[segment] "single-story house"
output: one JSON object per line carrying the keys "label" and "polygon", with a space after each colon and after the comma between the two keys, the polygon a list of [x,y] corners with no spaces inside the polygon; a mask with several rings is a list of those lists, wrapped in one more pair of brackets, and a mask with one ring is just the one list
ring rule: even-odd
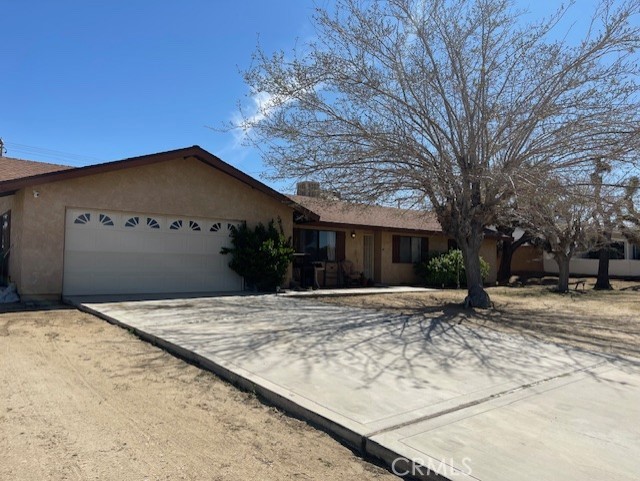
{"label": "single-story house", "polygon": [[[452,245],[434,218],[417,212],[383,207],[364,207],[308,196],[285,196],[197,146],[83,167],[74,167],[0,157],[0,283],[12,280],[23,299],[100,294],[132,294],[235,291],[243,289],[243,280],[228,267],[229,258],[219,253],[221,247],[229,244],[229,227],[245,220],[250,226],[280,217],[285,234],[293,238],[300,255],[326,267],[347,259],[368,279],[383,284],[408,284],[417,281],[411,264],[429,252],[445,251]],[[496,280],[496,238],[487,237],[481,253],[491,266],[490,283]],[[291,268],[287,282],[296,274]]]}
{"label": "single-story house", "polygon": [[[387,285],[408,284],[420,282],[414,271],[414,263],[426,259],[430,254],[446,252],[457,245],[455,241],[444,234],[434,214],[415,210],[365,205],[356,205],[333,198],[322,198],[320,189],[303,186],[305,195],[295,195],[289,196],[295,203],[302,206],[318,218],[305,219],[303,215],[298,215],[293,230],[293,238],[296,251],[308,253],[314,261],[330,262],[350,260],[355,271],[363,273],[364,278]],[[487,283],[495,283],[497,275],[497,236],[487,231],[480,254],[491,265]]]}

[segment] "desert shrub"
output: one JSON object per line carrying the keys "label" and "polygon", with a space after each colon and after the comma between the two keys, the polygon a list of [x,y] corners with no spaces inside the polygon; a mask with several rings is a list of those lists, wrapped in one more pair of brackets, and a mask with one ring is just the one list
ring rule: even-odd
{"label": "desert shrub", "polygon": [[228,266],[245,279],[246,286],[262,292],[273,291],[282,284],[294,251],[291,244],[291,238],[285,238],[280,218],[276,226],[275,220],[271,220],[266,227],[261,222],[252,229],[244,222],[238,226],[231,226],[231,235],[232,247],[222,249],[220,254],[232,254],[232,259]]}
{"label": "desert shrub", "polygon": [[[445,253],[435,254],[425,261],[415,264],[414,268],[416,272],[427,285],[438,287],[462,287],[466,286],[466,275],[463,258],[462,251],[458,249],[454,249]],[[484,280],[488,277],[490,266],[483,258],[480,258],[480,264],[482,279]]]}

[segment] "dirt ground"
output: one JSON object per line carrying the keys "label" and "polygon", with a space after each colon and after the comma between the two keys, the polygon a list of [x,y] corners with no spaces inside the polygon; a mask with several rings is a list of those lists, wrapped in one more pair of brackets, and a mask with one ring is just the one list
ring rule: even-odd
{"label": "dirt ground", "polygon": [[559,294],[551,291],[558,279],[550,278],[526,280],[508,287],[493,287],[487,289],[495,308],[488,310],[465,310],[461,306],[466,295],[466,290],[446,290],[423,293],[388,294],[369,296],[352,296],[329,298],[321,297],[317,300],[337,304],[424,315],[438,318],[444,322],[465,322],[488,328],[514,332],[545,340],[616,355],[640,357],[640,281],[612,280],[613,291],[594,291],[595,278],[578,278],[586,281],[584,288],[580,285],[575,290],[575,278],[569,294]]}
{"label": "dirt ground", "polygon": [[75,310],[62,308],[46,311],[0,313],[0,480],[207,480],[385,480],[398,479],[384,469],[362,460],[326,434],[261,403],[254,395],[242,392],[212,375],[186,363],[138,339],[127,331]]}

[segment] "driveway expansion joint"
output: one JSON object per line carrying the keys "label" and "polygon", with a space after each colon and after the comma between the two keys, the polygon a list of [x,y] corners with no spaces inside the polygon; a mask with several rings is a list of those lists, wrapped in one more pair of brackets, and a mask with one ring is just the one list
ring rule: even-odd
{"label": "driveway expansion joint", "polygon": [[567,372],[552,376],[516,387],[499,392],[446,409],[387,427],[364,434],[364,438],[371,438],[437,418],[493,401],[511,395],[515,394],[547,384],[558,379],[567,378],[586,371],[597,369],[605,365],[610,364],[609,361],[603,361],[589,366],[580,368]]}

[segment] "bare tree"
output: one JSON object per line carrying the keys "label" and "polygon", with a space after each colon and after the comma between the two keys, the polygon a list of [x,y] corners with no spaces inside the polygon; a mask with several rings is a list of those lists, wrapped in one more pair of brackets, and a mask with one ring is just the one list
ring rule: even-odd
{"label": "bare tree", "polygon": [[487,308],[490,299],[482,286],[478,256],[485,228],[494,224],[499,211],[518,194],[519,186],[535,184],[542,173],[578,169],[596,155],[626,160],[639,143],[638,66],[634,50],[640,46],[640,28],[630,20],[640,12],[640,0],[602,1],[580,43],[572,46],[561,40],[563,33],[556,31],[571,5],[534,24],[527,24],[510,0],[337,0],[335,10],[318,9],[314,15],[318,38],[289,53],[268,54],[258,48],[251,67],[244,74],[252,95],[260,97],[258,112],[246,113],[240,127],[245,128],[251,143],[261,149],[266,163],[276,168],[276,178],[311,178],[329,184],[349,199],[372,202],[403,201],[409,205],[433,209],[445,232],[455,238],[463,252],[469,292],[468,304]]}

